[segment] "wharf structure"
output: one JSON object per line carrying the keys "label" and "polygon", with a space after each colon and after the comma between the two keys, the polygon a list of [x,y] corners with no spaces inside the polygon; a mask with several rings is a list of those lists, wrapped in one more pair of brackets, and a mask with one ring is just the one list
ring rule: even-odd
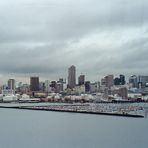
{"label": "wharf structure", "polygon": [[20,105],[8,106],[0,106],[0,108],[18,109],[32,110],[47,111],[65,112],[76,113],[90,114],[103,115],[119,116],[128,117],[133,117],[137,118],[142,117],[140,118],[145,117],[146,113],[148,113],[148,107],[140,106],[138,105],[122,106],[103,104],[68,104],[54,104],[48,105],[50,104],[44,105],[31,105],[27,106],[19,104]]}

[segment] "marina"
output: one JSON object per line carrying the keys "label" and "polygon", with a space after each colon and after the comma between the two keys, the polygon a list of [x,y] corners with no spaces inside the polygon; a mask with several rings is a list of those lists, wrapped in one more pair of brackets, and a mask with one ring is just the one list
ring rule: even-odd
{"label": "marina", "polygon": [[19,103],[11,104],[7,103],[9,104],[1,105],[0,104],[0,108],[17,109],[32,110],[45,111],[64,112],[73,113],[92,114],[99,115],[118,116],[129,117],[142,118],[147,117],[148,109],[148,107],[144,106],[145,105],[135,104],[98,104],[94,103],[80,104],[81,103],[75,104],[66,104],[56,103],[58,104],[51,103],[53,104],[47,103],[48,104],[44,103],[43,104],[37,103],[31,103],[28,105],[24,103],[24,104]]}

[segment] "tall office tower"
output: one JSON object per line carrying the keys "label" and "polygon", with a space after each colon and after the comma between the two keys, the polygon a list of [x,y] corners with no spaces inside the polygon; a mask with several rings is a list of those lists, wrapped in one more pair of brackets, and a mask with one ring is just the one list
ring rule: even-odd
{"label": "tall office tower", "polygon": [[105,76],[105,83],[106,87],[111,88],[112,85],[113,87],[114,83],[114,76],[112,75],[109,75]]}
{"label": "tall office tower", "polygon": [[8,82],[8,88],[12,90],[15,90],[15,80],[13,79],[9,79]]}
{"label": "tall office tower", "polygon": [[78,78],[78,84],[80,85],[84,85],[85,81],[85,75],[80,75]]}
{"label": "tall office tower", "polygon": [[71,89],[75,87],[76,83],[76,68],[73,64],[72,66],[68,68],[68,88],[72,88]]}
{"label": "tall office tower", "polygon": [[125,83],[125,76],[124,75],[120,75],[120,85],[124,85]]}
{"label": "tall office tower", "polygon": [[120,85],[121,83],[121,82],[120,78],[116,77],[114,80],[114,85]]}
{"label": "tall office tower", "polygon": [[39,91],[39,77],[30,77],[30,90],[33,91]]}
{"label": "tall office tower", "polygon": [[133,88],[134,88],[138,87],[138,83],[137,76],[135,75],[131,75],[129,78],[129,84],[131,84]]}

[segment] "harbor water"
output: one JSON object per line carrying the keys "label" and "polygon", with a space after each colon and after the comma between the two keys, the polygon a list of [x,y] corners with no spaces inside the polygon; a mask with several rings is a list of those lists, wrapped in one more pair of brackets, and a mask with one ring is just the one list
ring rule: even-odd
{"label": "harbor water", "polygon": [[48,148],[99,148],[116,148],[114,147],[123,148],[148,148],[148,118],[130,118],[110,116],[91,115],[85,114],[62,113],[58,112],[48,112],[40,111],[22,110],[8,109],[0,108],[0,146],[3,148]]}

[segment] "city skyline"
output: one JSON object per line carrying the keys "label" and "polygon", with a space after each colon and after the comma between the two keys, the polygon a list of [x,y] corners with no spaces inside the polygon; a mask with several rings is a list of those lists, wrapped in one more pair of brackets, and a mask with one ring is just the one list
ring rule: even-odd
{"label": "city skyline", "polygon": [[61,77],[67,78],[67,67],[73,64],[77,67],[77,72],[87,74],[88,79],[93,80],[99,79],[106,74],[112,74],[117,75],[121,73],[128,77],[133,74],[138,75],[147,75],[148,73],[146,66],[148,64],[147,55],[148,22],[147,7],[148,2],[145,0],[134,2],[126,0],[112,0],[108,1],[100,0],[81,0],[78,2],[71,0],[56,1],[50,0],[36,0],[15,0],[11,2],[7,0],[0,3],[0,11],[1,25],[0,30],[1,34],[0,43],[0,82],[3,83],[8,79],[17,77],[18,79],[26,81],[28,77],[36,75],[44,79],[50,78],[53,79],[57,79]]}
{"label": "city skyline", "polygon": [[[142,74],[136,75],[131,75],[128,77],[127,77],[123,74],[121,74],[121,73],[117,75],[111,74],[107,74],[101,77],[98,77],[101,79],[94,79],[93,81],[90,79],[88,79],[87,74],[77,74],[77,67],[75,65],[71,65],[71,66],[67,68],[67,77],[58,77],[57,79],[53,79],[47,78],[49,79],[44,79],[38,75],[34,75],[27,77],[26,75],[26,81],[22,81],[24,80],[17,78],[16,75],[14,79],[14,77],[10,77],[2,84],[1,82],[1,85],[7,85],[7,83],[9,88],[12,84],[11,80],[12,81],[16,81],[12,83],[14,84],[15,83],[19,84],[20,83],[25,84],[29,84],[31,85],[31,79],[34,78],[36,79],[37,78],[38,83],[41,82],[46,83],[48,81],[49,83],[54,81],[55,82],[59,82],[61,81],[67,84],[67,88],[73,88],[77,85],[82,85],[86,83],[84,82],[89,82],[93,83],[96,82],[100,82],[103,86],[107,82],[109,82],[108,87],[112,86],[113,84],[116,85],[122,85],[127,84],[131,82],[135,81],[134,79],[136,78],[136,82],[140,82],[144,81],[148,83],[148,75],[140,75]],[[87,77],[87,79],[84,78]]]}

